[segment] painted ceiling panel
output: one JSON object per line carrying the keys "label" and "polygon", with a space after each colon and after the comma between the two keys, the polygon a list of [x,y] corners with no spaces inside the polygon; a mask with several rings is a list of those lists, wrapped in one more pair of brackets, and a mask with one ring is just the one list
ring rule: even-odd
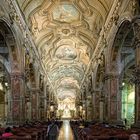
{"label": "painted ceiling panel", "polygon": [[61,22],[71,23],[77,21],[81,20],[80,19],[80,12],[73,6],[75,5],[69,4],[63,4],[63,3],[59,5],[53,9],[52,14],[53,20],[55,20]]}
{"label": "painted ceiling panel", "polygon": [[77,57],[77,53],[75,49],[72,47],[66,44],[67,45],[63,45],[58,48],[55,53],[55,57],[62,60],[73,60]]}
{"label": "painted ceiling panel", "polygon": [[54,82],[57,80],[59,80],[61,78],[68,77],[72,77],[76,79],[76,80],[80,82],[82,79],[84,74],[84,70],[83,72],[82,70],[77,68],[70,65],[71,66],[67,65],[63,65],[61,66],[56,68],[52,71],[48,73],[50,74],[48,74],[51,81]]}
{"label": "painted ceiling panel", "polygon": [[57,84],[57,88],[60,87],[70,87],[75,89],[79,89],[80,88],[79,85],[78,81],[71,77],[66,77],[62,79],[60,80],[62,81],[58,81]]}
{"label": "painted ceiling panel", "polygon": [[69,98],[75,100],[76,96],[76,91],[73,89],[60,88],[58,89],[57,90],[57,95],[59,100],[63,100],[67,98]]}

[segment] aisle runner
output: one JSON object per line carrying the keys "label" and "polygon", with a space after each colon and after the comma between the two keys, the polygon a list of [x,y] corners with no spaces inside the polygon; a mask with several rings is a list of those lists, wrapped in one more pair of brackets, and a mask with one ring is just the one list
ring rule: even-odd
{"label": "aisle runner", "polygon": [[74,140],[73,133],[68,120],[64,120],[63,123],[63,124],[60,130],[58,140]]}

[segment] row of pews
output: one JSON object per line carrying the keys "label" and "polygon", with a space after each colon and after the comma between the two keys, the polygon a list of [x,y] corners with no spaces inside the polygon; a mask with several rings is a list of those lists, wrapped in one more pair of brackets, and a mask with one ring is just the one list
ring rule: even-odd
{"label": "row of pews", "polygon": [[[13,135],[8,137],[6,137],[0,136],[0,140],[47,140],[47,132],[48,124],[49,126],[50,122],[38,122],[40,121],[36,122],[28,123],[18,126],[14,126],[12,127],[12,131]],[[59,127],[60,128],[62,124],[62,122],[61,121],[57,121],[57,123]],[[1,135],[3,133],[4,133],[5,128],[0,128]]]}
{"label": "row of pews", "polygon": [[76,138],[76,140],[129,140],[130,138],[130,136],[137,137],[137,138],[133,140],[136,140],[140,138],[140,129],[136,128],[127,129],[127,130],[120,126],[111,125],[100,123],[91,124],[89,123],[88,125],[84,126],[81,122],[75,121],[71,121],[70,123]]}

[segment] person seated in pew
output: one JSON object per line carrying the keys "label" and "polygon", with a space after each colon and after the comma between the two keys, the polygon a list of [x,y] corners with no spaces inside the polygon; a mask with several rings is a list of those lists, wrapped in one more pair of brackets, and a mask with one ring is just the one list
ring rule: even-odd
{"label": "person seated in pew", "polygon": [[82,131],[86,133],[88,133],[92,130],[89,128],[89,123],[87,122],[84,123],[84,128],[82,128]]}
{"label": "person seated in pew", "polygon": [[9,127],[8,126],[5,130],[5,132],[1,135],[4,137],[6,137],[13,136],[12,129]]}

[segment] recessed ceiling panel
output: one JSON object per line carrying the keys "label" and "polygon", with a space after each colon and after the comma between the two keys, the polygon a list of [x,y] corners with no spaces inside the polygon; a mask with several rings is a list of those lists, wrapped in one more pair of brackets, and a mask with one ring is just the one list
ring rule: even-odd
{"label": "recessed ceiling panel", "polygon": [[72,23],[70,22],[78,21],[80,19],[80,15],[78,11],[73,5],[69,4],[59,4],[61,5],[57,5],[53,10],[52,15],[54,20],[61,22]]}
{"label": "recessed ceiling panel", "polygon": [[70,65],[71,66],[67,65],[63,65],[59,67],[56,67],[55,69],[49,73],[49,78],[53,81],[63,77],[76,77],[76,79],[82,80],[82,79],[84,72],[84,71],[75,67]]}
{"label": "recessed ceiling panel", "polygon": [[72,47],[68,45],[63,45],[59,47],[56,51],[55,55],[58,59],[67,60],[72,60],[76,58],[77,56],[76,50]]}
{"label": "recessed ceiling panel", "polygon": [[80,88],[79,85],[78,81],[71,77],[67,77],[63,78],[60,82],[59,80],[58,87],[64,87],[74,89],[79,89]]}
{"label": "recessed ceiling panel", "polygon": [[76,97],[76,90],[72,89],[70,89],[72,90],[68,89],[61,87],[62,88],[58,88],[57,91],[57,95],[58,99],[65,100],[63,99],[70,98],[74,100]]}

